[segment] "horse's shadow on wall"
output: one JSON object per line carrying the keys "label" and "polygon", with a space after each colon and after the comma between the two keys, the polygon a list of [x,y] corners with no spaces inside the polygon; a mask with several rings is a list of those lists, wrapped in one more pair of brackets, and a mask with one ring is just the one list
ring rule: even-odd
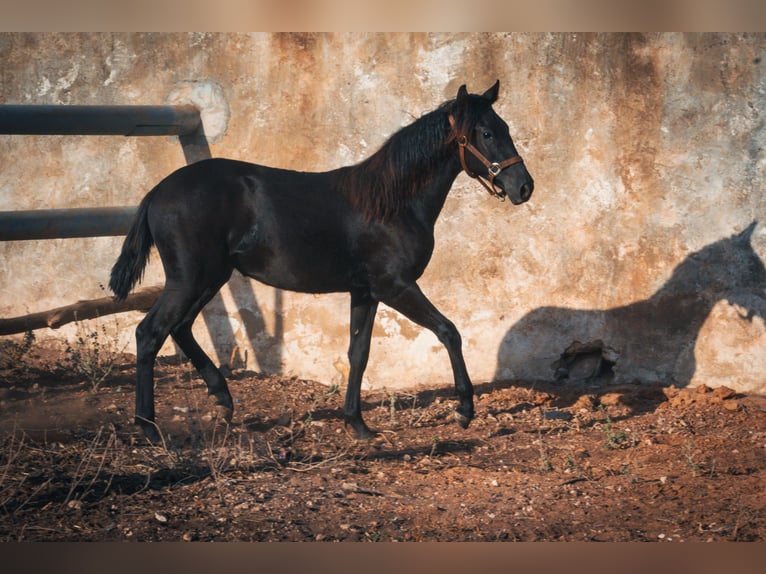
{"label": "horse's shadow on wall", "polygon": [[742,232],[710,244],[686,257],[674,270],[667,282],[648,299],[606,310],[581,310],[558,307],[544,307],[531,311],[511,327],[500,344],[494,381],[533,380],[566,383],[599,382],[624,384],[631,383],[658,383],[665,386],[685,387],[691,382],[696,369],[695,346],[704,323],[716,304],[724,300],[735,306],[743,322],[766,317],[766,301],[763,296],[766,285],[766,268],[752,246],[751,237],[758,222],[753,222]]}

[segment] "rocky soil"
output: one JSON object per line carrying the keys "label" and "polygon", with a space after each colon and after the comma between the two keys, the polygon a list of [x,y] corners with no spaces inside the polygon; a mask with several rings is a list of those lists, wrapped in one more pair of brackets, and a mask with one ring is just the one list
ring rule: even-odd
{"label": "rocky soil", "polygon": [[599,380],[553,383],[520,380],[476,383],[477,418],[467,431],[453,423],[454,396],[452,387],[424,385],[412,390],[363,389],[363,417],[381,436],[369,441],[355,441],[340,418],[344,389],[298,379],[235,370],[229,379],[236,406],[233,424],[223,427],[212,418],[202,381],[188,364],[164,358],[157,368],[157,412],[166,443],[161,447],[147,444],[132,423],[134,394],[132,358],[124,357],[98,386],[49,360],[43,366],[7,366],[0,374],[0,540],[5,541],[607,541],[764,541],[766,530],[766,398],[739,395],[725,387],[681,389],[660,386],[615,386]]}

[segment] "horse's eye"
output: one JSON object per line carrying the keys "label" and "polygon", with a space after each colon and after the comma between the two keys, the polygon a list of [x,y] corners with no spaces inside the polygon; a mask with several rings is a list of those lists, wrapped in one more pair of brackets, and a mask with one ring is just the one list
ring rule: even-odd
{"label": "horse's eye", "polygon": [[483,135],[484,139],[491,139],[492,137],[492,133],[489,131],[487,131],[485,130],[482,135]]}

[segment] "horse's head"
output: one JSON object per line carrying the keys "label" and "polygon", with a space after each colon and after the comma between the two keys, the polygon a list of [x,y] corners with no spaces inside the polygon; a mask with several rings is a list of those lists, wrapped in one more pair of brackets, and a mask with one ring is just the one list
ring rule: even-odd
{"label": "horse's head", "polygon": [[507,197],[516,205],[526,202],[532,195],[534,183],[515,147],[506,122],[492,110],[492,104],[497,100],[499,89],[499,79],[491,88],[481,95],[468,94],[465,84],[459,88],[456,99],[451,104],[449,110],[449,118],[452,129],[451,139],[457,142],[462,167],[468,175],[479,180],[491,194],[501,199]]}

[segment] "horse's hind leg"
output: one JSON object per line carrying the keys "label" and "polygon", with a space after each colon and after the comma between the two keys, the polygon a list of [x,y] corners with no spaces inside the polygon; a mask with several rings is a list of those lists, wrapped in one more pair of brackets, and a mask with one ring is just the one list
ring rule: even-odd
{"label": "horse's hind leg", "polygon": [[184,318],[171,332],[173,338],[203,378],[208,390],[208,395],[214,397],[218,416],[230,423],[233,412],[233,402],[224,376],[202,349],[194,338],[192,332],[192,326],[195,319],[202,309],[218,291],[223,283],[212,288],[207,289],[197,301],[191,307]]}
{"label": "horse's hind leg", "polygon": [[137,359],[136,368],[136,400],[135,421],[142,429],[146,437],[152,442],[158,442],[161,438],[155,422],[154,387],[154,363],[157,355],[173,327],[182,321],[195,299],[182,289],[176,289],[167,284],[160,297],[137,327],[136,332]]}
{"label": "horse's hind leg", "polygon": [[202,290],[201,294],[187,283],[168,281],[159,299],[136,329],[137,356],[136,421],[150,441],[157,442],[161,439],[155,421],[154,390],[154,364],[157,354],[171,332],[185,354],[190,358],[205,380],[211,394],[215,395],[219,405],[229,410],[229,419],[232,408],[232,401],[224,378],[204,353],[191,335],[191,325],[199,312],[227,279],[223,279],[210,287]]}

